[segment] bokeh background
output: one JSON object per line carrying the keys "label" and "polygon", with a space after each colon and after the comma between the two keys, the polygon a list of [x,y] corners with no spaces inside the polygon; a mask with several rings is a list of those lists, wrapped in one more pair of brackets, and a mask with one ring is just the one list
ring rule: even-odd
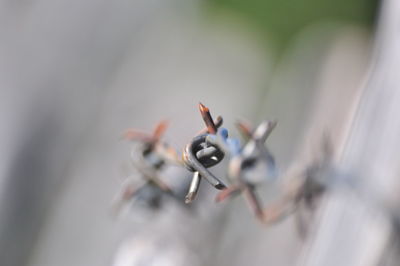
{"label": "bokeh background", "polygon": [[[149,211],[137,206],[117,217],[110,212],[111,204],[124,179],[133,173],[129,164],[131,144],[119,138],[127,128],[138,128],[149,131],[163,118],[171,122],[165,138],[179,152],[204,125],[196,107],[199,101],[210,107],[212,115],[223,115],[225,126],[236,136],[233,124],[239,117],[256,123],[264,119],[277,119],[279,123],[268,144],[278,163],[279,171],[284,173],[314,158],[323,132],[329,132],[338,155],[344,150],[369,76],[374,56],[388,39],[377,45],[380,32],[377,27],[382,2],[375,0],[149,0],[88,0],[80,1],[58,0],[0,0],[0,114],[1,118],[0,143],[2,149],[0,164],[0,265],[9,266],[172,265],[295,265],[308,242],[298,236],[293,217],[273,226],[265,228],[256,222],[240,197],[228,203],[217,205],[213,202],[215,191],[204,182],[199,200],[190,209],[168,199],[160,211]],[[276,196],[275,189],[265,185],[260,193],[266,204]],[[395,10],[387,17],[396,16],[396,0],[389,1],[386,10]],[[176,170],[172,175],[188,179],[188,172]],[[223,176],[222,167],[216,170]]]}

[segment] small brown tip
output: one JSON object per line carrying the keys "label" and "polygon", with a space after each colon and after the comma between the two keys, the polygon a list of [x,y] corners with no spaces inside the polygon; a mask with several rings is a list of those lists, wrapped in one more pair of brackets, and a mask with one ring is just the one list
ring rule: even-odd
{"label": "small brown tip", "polygon": [[190,194],[189,192],[185,198],[185,204],[189,204],[195,199],[196,193],[190,192]]}
{"label": "small brown tip", "polygon": [[241,120],[237,120],[236,122],[236,126],[239,130],[242,135],[246,138],[251,138],[252,136],[252,130],[250,125],[246,122]]}
{"label": "small brown tip", "polygon": [[134,129],[130,129],[126,131],[120,137],[121,140],[139,141],[143,141],[147,142],[151,140],[152,138],[145,133]]}
{"label": "small brown tip", "polygon": [[209,110],[206,106],[201,103],[199,103],[199,108],[200,112],[205,113],[205,112],[209,112]]}
{"label": "small brown tip", "polygon": [[167,120],[163,120],[158,123],[153,131],[153,137],[155,141],[157,141],[162,137],[166,130],[169,124],[169,121]]}

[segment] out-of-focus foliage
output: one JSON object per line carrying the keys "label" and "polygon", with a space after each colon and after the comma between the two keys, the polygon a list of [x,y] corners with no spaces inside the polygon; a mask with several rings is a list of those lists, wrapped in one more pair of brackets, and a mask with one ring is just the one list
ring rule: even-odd
{"label": "out-of-focus foliage", "polygon": [[353,23],[371,27],[374,20],[379,0],[207,0],[206,10],[209,14],[217,16],[226,11],[233,12],[240,16],[255,26],[260,34],[266,35],[270,38],[273,37],[279,47],[282,48],[286,46],[294,34],[306,26],[314,23],[328,21],[333,21]]}

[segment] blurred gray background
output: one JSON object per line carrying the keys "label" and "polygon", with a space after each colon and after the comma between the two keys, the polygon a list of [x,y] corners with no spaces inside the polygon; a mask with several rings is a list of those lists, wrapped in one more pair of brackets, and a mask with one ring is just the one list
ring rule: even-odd
{"label": "blurred gray background", "polygon": [[[303,251],[305,241],[298,236],[293,217],[271,227],[263,227],[255,221],[242,198],[218,206],[213,203],[215,192],[206,183],[202,185],[203,194],[191,211],[171,201],[160,212],[148,213],[135,209],[129,214],[119,218],[110,214],[111,203],[123,180],[129,173],[130,144],[120,140],[121,133],[132,127],[150,131],[159,120],[167,119],[171,122],[165,138],[179,151],[204,126],[196,107],[199,101],[210,107],[212,115],[223,115],[225,126],[237,135],[232,126],[238,117],[256,123],[264,119],[277,119],[279,123],[269,143],[282,174],[314,158],[323,132],[329,132],[338,155],[344,150],[367,82],[371,76],[371,59],[377,52],[374,30],[378,1],[313,1],[257,1],[211,0],[207,1],[157,0],[76,1],[58,0],[0,0],[0,114],[1,118],[0,203],[0,265],[10,266],[117,265],[294,265]],[[264,186],[260,194],[266,204],[276,196],[270,187]]]}

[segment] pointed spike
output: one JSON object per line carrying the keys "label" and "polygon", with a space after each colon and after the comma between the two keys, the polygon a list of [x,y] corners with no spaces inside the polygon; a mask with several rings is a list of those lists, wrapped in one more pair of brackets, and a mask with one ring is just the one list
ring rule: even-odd
{"label": "pointed spike", "polygon": [[[221,127],[223,123],[223,118],[220,116],[218,116],[214,122],[215,125],[217,129]],[[208,128],[206,127],[204,128],[197,133],[196,136],[198,135],[202,135],[203,134],[208,133]]]}
{"label": "pointed spike", "polygon": [[209,108],[208,108],[201,103],[199,103],[199,109],[203,119],[207,127],[208,131],[208,133],[212,134],[216,134],[217,130],[217,129],[216,125],[215,125],[210,113]]}
{"label": "pointed spike", "polygon": [[199,109],[201,113],[209,112],[209,109],[204,105],[200,102],[199,103]]}
{"label": "pointed spike", "polygon": [[153,137],[155,141],[157,141],[162,137],[166,130],[168,126],[169,122],[166,120],[162,120],[164,121],[160,121],[156,126],[153,132]]}
{"label": "pointed spike", "polygon": [[241,120],[237,120],[236,122],[236,126],[240,132],[246,139],[250,139],[252,136],[252,130],[251,126],[247,123]]}
{"label": "pointed spike", "polygon": [[220,202],[224,201],[224,200],[232,197],[240,192],[240,187],[238,186],[233,185],[224,189],[218,193],[215,199],[215,202],[219,203]]}
{"label": "pointed spike", "polygon": [[130,129],[128,130],[122,134],[121,139],[130,140],[134,140],[148,142],[152,140],[152,139],[153,138],[146,133],[134,129]]}
{"label": "pointed spike", "polygon": [[253,134],[253,138],[262,142],[263,143],[264,143],[271,133],[277,124],[277,122],[275,121],[263,121],[255,130]]}
{"label": "pointed spike", "polygon": [[198,192],[201,181],[201,177],[199,173],[198,172],[194,172],[191,183],[189,189],[188,193],[185,198],[185,203],[188,204],[192,202],[196,197]]}

